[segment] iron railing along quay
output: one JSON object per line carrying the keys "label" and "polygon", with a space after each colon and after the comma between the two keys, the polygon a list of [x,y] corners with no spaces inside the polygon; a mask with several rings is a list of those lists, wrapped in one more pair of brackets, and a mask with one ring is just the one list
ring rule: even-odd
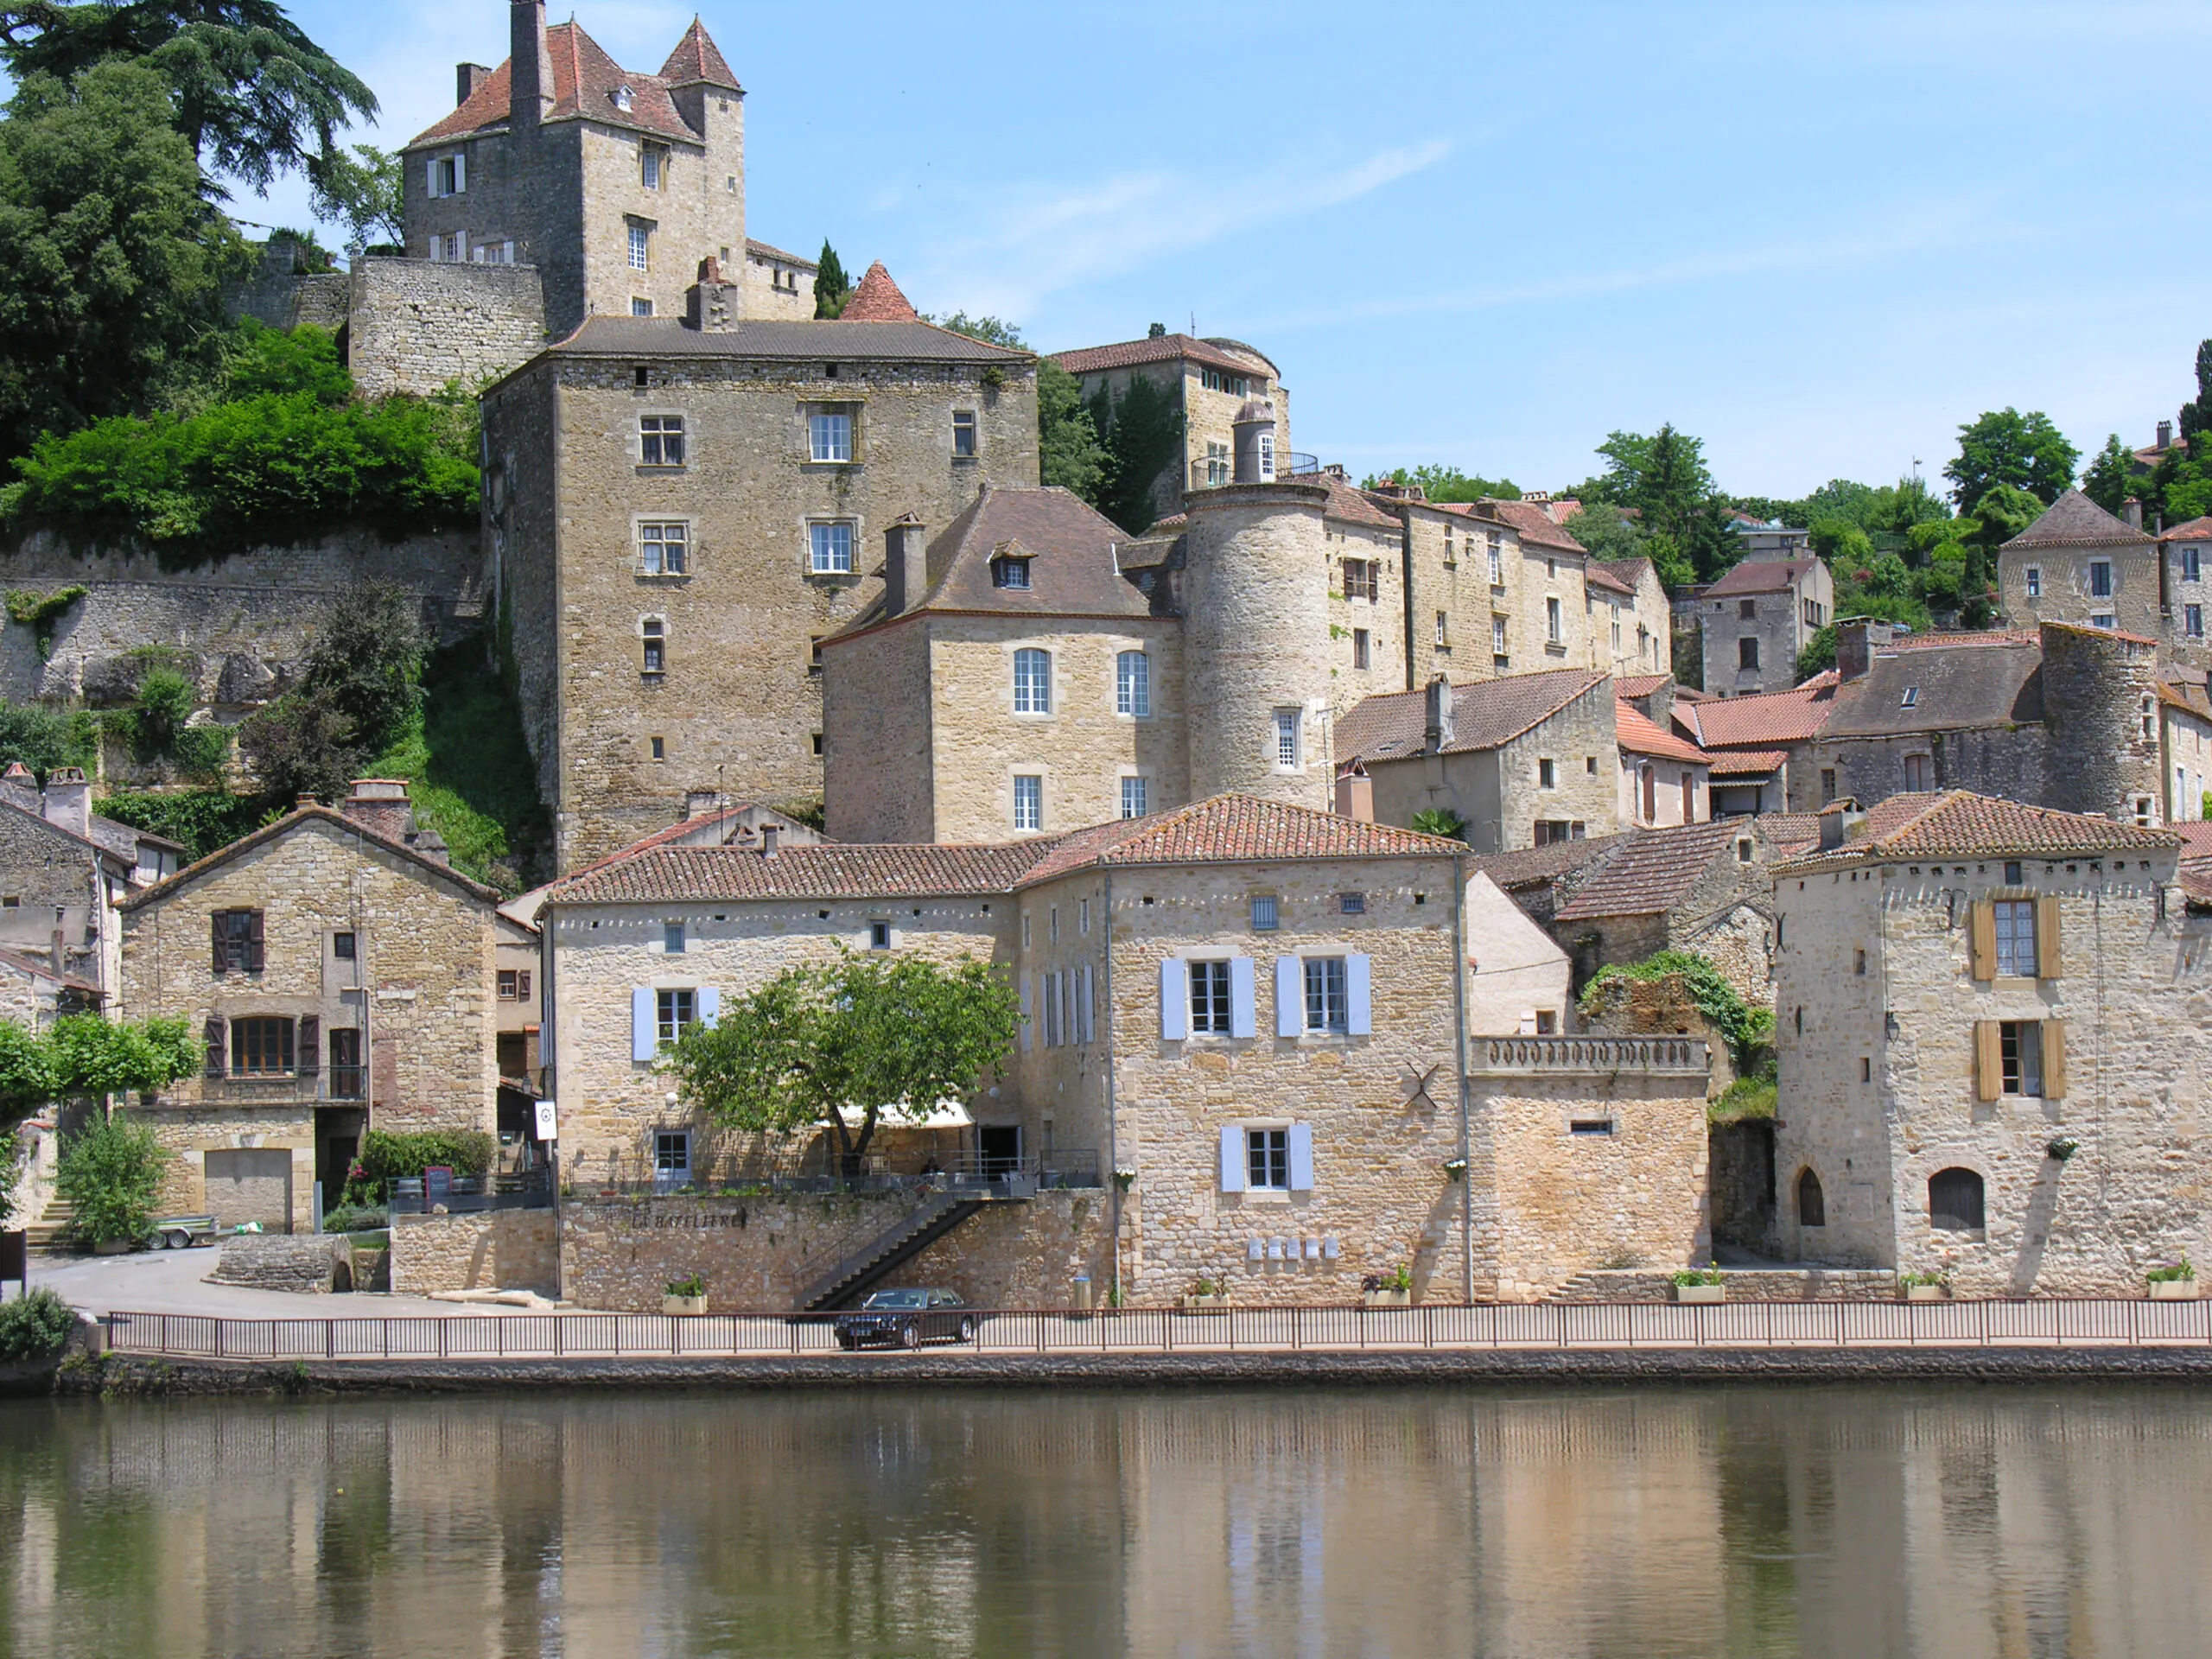
{"label": "iron railing along quay", "polygon": [[639,1179],[585,1179],[575,1182],[572,1195],[577,1198],[662,1197],[713,1198],[831,1195],[921,1194],[929,1190],[1016,1175],[1033,1177],[1039,1190],[1095,1188],[1102,1185],[1101,1161],[1096,1148],[1072,1148],[1055,1153],[1016,1158],[976,1153],[947,1154],[920,1172],[896,1173],[874,1165],[857,1174],[742,1173],[725,1166],[719,1173],[709,1166]]}
{"label": "iron railing along quay", "polygon": [[[1503,1304],[1467,1306],[1242,1307],[1226,1309],[974,1310],[975,1340],[957,1351],[982,1353],[1202,1352],[1802,1348],[2031,1348],[2212,1346],[2212,1303],[2106,1300],[1942,1301],[1936,1302],[1811,1301],[1724,1304]],[[835,1354],[836,1315],[754,1311],[690,1317],[596,1313],[377,1316],[259,1320],[188,1314],[116,1312],[107,1318],[110,1346],[123,1353],[256,1361],[750,1357]]]}

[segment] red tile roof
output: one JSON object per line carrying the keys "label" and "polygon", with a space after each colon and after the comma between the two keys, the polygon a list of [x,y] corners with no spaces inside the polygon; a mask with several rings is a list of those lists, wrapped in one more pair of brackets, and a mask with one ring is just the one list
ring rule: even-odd
{"label": "red tile roof", "polygon": [[1705,590],[1706,596],[1712,598],[1751,594],[1789,590],[1819,563],[1817,557],[1776,561],[1747,561],[1733,567]]}
{"label": "red tile roof", "polygon": [[1586,586],[1604,588],[1619,593],[1632,599],[1636,590],[1632,584],[1623,580],[1606,567],[1603,562],[1592,561],[1586,569]]}
{"label": "red tile roof", "polygon": [[1325,518],[1395,531],[1401,529],[1401,520],[1396,515],[1377,505],[1373,499],[1333,474],[1324,472],[1317,475],[1301,476],[1299,482],[1319,482],[1327,488],[1329,498],[1324,511]]}
{"label": "red tile roof", "polygon": [[1668,673],[1624,677],[1616,681],[1616,691],[1621,697],[1632,699],[1647,696],[1667,683],[1673,677]]}
{"label": "red tile roof", "polygon": [[1505,890],[1548,885],[1560,876],[1609,855],[1623,841],[1618,834],[1586,839],[1555,842],[1544,846],[1484,855],[1471,861],[1471,867]]}
{"label": "red tile roof", "polygon": [[2168,825],[2171,830],[2180,836],[2182,841],[2182,856],[2184,861],[2212,859],[2212,821],[2194,820]]}
{"label": "red tile roof", "polygon": [[[553,104],[544,118],[548,122],[581,118],[696,142],[701,136],[685,122],[670,96],[671,82],[664,77],[623,70],[574,22],[549,27],[546,33],[553,73]],[[410,141],[408,149],[507,125],[512,111],[512,60],[501,63],[459,107]],[[632,92],[632,108],[626,112],[616,106],[615,95],[625,86]],[[680,44],[671,63],[683,56],[685,47]]]}
{"label": "red tile roof", "polygon": [[41,978],[71,990],[99,998],[105,995],[97,983],[65,971],[58,971],[52,966],[50,959],[12,948],[0,947],[0,964],[24,974]]}
{"label": "red tile roof", "polygon": [[1682,900],[1723,854],[1735,860],[1734,842],[1744,825],[1738,820],[1726,819],[1701,823],[1640,830],[1630,833],[1620,850],[1591,877],[1554,915],[1556,923],[1605,916],[1647,914],[1670,909]]}
{"label": "red tile roof", "polygon": [[1447,510],[1511,527],[1523,544],[1585,555],[1587,550],[1567,529],[1555,523],[1542,505],[1522,501],[1486,498],[1471,504],[1447,504]]}
{"label": "red tile roof", "polygon": [[1769,773],[1782,766],[1790,758],[1789,750],[1721,750],[1708,753],[1712,777],[1716,779],[1725,777],[1745,776]]}
{"label": "red tile roof", "polygon": [[658,78],[673,86],[704,83],[736,91],[742,90],[728,64],[696,15],[694,21],[661,68]]}
{"label": "red tile roof", "polygon": [[2069,857],[2177,849],[2181,838],[2171,830],[2143,829],[2097,816],[2065,812],[1961,791],[1890,797],[1869,810],[1863,834],[1831,852],[1809,851],[1793,869],[1823,869],[1857,862],[1911,858],[2041,856]]}
{"label": "red tile roof", "polygon": [[2173,683],[2160,681],[2158,689],[2159,702],[2184,711],[2201,720],[2212,721],[2212,696],[2208,696],[2207,687],[2203,682]]}
{"label": "red tile roof", "polygon": [[1725,746],[1770,747],[1777,744],[1807,741],[1819,733],[1834,710],[1838,676],[1829,670],[1790,690],[1738,697],[1703,699],[1676,706],[1675,715],[1708,751]]}
{"label": "red tile roof", "polygon": [[1174,811],[1135,822],[1135,833],[1116,838],[1098,854],[1098,862],[1108,865],[1266,861],[1306,858],[1350,858],[1464,855],[1467,849],[1463,842],[1243,794],[1219,795]]}
{"label": "red tile roof", "polygon": [[893,281],[882,261],[873,263],[841,310],[839,321],[911,322],[918,320],[918,314]]}
{"label": "red tile roof", "polygon": [[2158,537],[2160,542],[2181,540],[2212,540],[2212,516],[2198,518],[2165,530]]}
{"label": "red tile roof", "polygon": [[1055,361],[1070,373],[1079,375],[1161,362],[1189,360],[1249,378],[1268,378],[1257,365],[1188,334],[1179,333],[1053,354]]}
{"label": "red tile roof", "polygon": [[1710,763],[1707,753],[1682,739],[1664,732],[1628,702],[1617,700],[1616,713],[1618,747],[1624,751],[1703,765]]}

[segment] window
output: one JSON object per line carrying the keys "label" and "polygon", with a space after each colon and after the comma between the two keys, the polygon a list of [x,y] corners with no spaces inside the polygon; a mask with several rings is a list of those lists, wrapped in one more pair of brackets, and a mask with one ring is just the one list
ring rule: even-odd
{"label": "window", "polygon": [[2200,604],[2190,603],[2183,606],[2184,631],[2186,635],[2191,638],[2202,638],[2203,634],[2203,607]]}
{"label": "window", "polygon": [[[361,1063],[361,1032],[354,1028],[335,1028],[328,1033],[329,1079],[328,1092],[332,1098],[360,1099],[365,1096],[365,1071]],[[524,995],[527,996],[527,975],[524,975]]]}
{"label": "window", "polygon": [[333,949],[334,959],[341,961],[354,961],[357,955],[357,936],[353,931],[340,931],[333,936]]}
{"label": "window", "polygon": [[1353,667],[1357,671],[1366,671],[1371,668],[1371,647],[1370,632],[1364,629],[1353,629],[1352,633]]}
{"label": "window", "polygon": [[1929,1181],[1930,1225],[1937,1230],[1980,1231],[1985,1227],[1983,1178],[1971,1170],[1954,1167],[1936,1172]]}
{"label": "window", "polygon": [[656,1131],[654,1138],[654,1168],[657,1180],[688,1179],[691,1169],[690,1131]]}
{"label": "window", "polygon": [[2089,618],[2089,625],[2093,627],[2109,630],[2116,629],[2116,613],[2093,613]]}
{"label": "window", "polygon": [[1503,587],[1502,563],[1502,543],[1500,531],[1489,531],[1486,537],[1486,550],[1489,581],[1493,588]]}
{"label": "window", "polygon": [[1289,1131],[1284,1128],[1246,1130],[1248,1187],[1255,1190],[1288,1191],[1289,1187]]}
{"label": "window", "polygon": [[809,416],[810,460],[817,463],[847,463],[852,461],[852,417],[849,413],[833,411],[817,411]]}
{"label": "window", "polygon": [[213,912],[213,971],[218,975],[228,972],[258,972],[264,969],[264,913],[257,910],[230,910]]}
{"label": "window", "polygon": [[955,410],[952,416],[952,454],[957,459],[974,459],[977,454],[977,427],[976,412],[972,410]]}
{"label": "window", "polygon": [[514,245],[512,239],[503,239],[499,241],[479,244],[473,251],[474,262],[490,264],[510,265],[514,264]]}
{"label": "window", "polygon": [[1993,904],[1997,972],[1999,976],[2037,977],[2037,905],[2031,900],[1999,900]]}
{"label": "window", "polygon": [[1253,894],[1250,902],[1251,925],[1255,931],[1275,931],[1279,925],[1279,911],[1277,896],[1272,893]]}
{"label": "window", "polygon": [[811,676],[823,674],[823,635],[814,634],[808,637],[808,674]]}
{"label": "window", "polygon": [[1538,781],[1541,788],[1550,789],[1556,786],[1555,761],[1550,758],[1543,758],[1538,761]]}
{"label": "window", "polygon": [[1586,825],[1583,821],[1540,820],[1534,823],[1534,845],[1540,847],[1586,839]]}
{"label": "window", "polygon": [[1558,1017],[1556,1009],[1542,1009],[1535,1011],[1535,1035],[1558,1035]]}
{"label": "window", "polygon": [[641,522],[639,526],[639,566],[642,575],[680,577],[688,574],[688,524],[681,521]]}
{"label": "window", "polygon": [[1738,639],[1739,671],[1754,671],[1759,669],[1759,640],[1755,637],[1745,637]]}
{"label": "window", "polygon": [[466,158],[461,153],[436,158],[431,163],[430,194],[435,199],[466,193]]}
{"label": "window", "polygon": [[1684,771],[1680,779],[1682,820],[1685,824],[1695,823],[1695,781],[1694,773]]}
{"label": "window", "polygon": [[1233,466],[1230,445],[1217,441],[1209,441],[1206,445],[1205,465],[1205,484],[1210,486],[1217,486],[1232,481]]}
{"label": "window", "polygon": [[1037,830],[1041,829],[1042,808],[1042,775],[1016,775],[1014,779],[1014,828],[1017,830]]}
{"label": "window", "polygon": [[665,954],[684,954],[687,948],[685,924],[679,922],[670,922],[664,925],[664,950]]}
{"label": "window", "polygon": [[2139,795],[2132,798],[2133,817],[2138,827],[2149,828],[2153,826],[2153,798],[2146,795]]}
{"label": "window", "polygon": [[1738,862],[1747,864],[1754,861],[1754,843],[1750,837],[1739,837],[1737,842],[1737,853]]}
{"label": "window", "polygon": [[1274,761],[1279,769],[1297,770],[1301,763],[1300,754],[1302,723],[1301,711],[1294,709],[1277,709],[1274,717]]}
{"label": "window", "polygon": [[2040,1098],[2043,1094],[2042,1057],[2042,1028],[2039,1021],[2003,1021],[1999,1024],[2000,1070],[2003,1094]]}
{"label": "window", "polygon": [[1570,1135],[1609,1136],[1614,1133],[1614,1122],[1610,1119],[1580,1119],[1569,1121]]}
{"label": "window", "polygon": [[2025,596],[2033,599],[2040,596],[2042,582],[2040,567],[2028,566],[2024,572]]}
{"label": "window", "polygon": [[649,617],[641,620],[641,671],[644,674],[656,676],[664,673],[666,640],[663,619]]}
{"label": "window", "polygon": [[430,257],[433,262],[448,263],[461,263],[464,258],[464,236],[457,232],[448,235],[433,235],[430,238]]}
{"label": "window", "polygon": [[1853,971],[1855,975],[1864,976],[1867,970],[1867,957],[1866,950],[1862,948],[1854,948],[1853,956]]}
{"label": "window", "polygon": [[1823,806],[1833,803],[1836,796],[1837,784],[1837,774],[1834,768],[1821,770],[1821,802]]}
{"label": "window", "polygon": [[645,365],[638,365],[633,368],[633,386],[638,389],[646,389],[651,383],[649,368]]}
{"label": "window", "polygon": [[1738,616],[1740,620],[1753,620],[1756,616],[1756,601],[1750,599],[1743,599],[1738,602]]}
{"label": "window", "polygon": [[627,265],[632,270],[645,270],[650,268],[650,251],[651,233],[649,226],[633,223],[627,226]]}
{"label": "window", "polygon": [[1141,650],[1116,653],[1116,713],[1135,718],[1148,718],[1151,715],[1149,685],[1149,662],[1147,654]]}
{"label": "window", "polygon": [[1377,601],[1379,561],[1347,558],[1342,563],[1344,595],[1348,601],[1362,600],[1372,603]]}
{"label": "window", "polygon": [[1916,685],[1905,689],[1901,696],[1900,703],[1901,709],[1909,710],[1916,708],[1918,689]]}
{"label": "window", "polygon": [[872,950],[889,950],[892,944],[892,930],[889,922],[883,920],[874,920],[869,925],[869,946]]}
{"label": "window", "polygon": [[690,989],[661,989],[655,994],[656,1018],[656,1039],[661,1046],[672,1046],[680,1039],[684,1031],[696,1023],[696,992]]}
{"label": "window", "polygon": [[1349,1029],[1349,1014],[1344,957],[1306,957],[1303,963],[1306,1007],[1306,1030],[1310,1033],[1342,1034]]}
{"label": "window", "polygon": [[1032,587],[1031,560],[1026,557],[1001,556],[991,561],[990,569],[993,585],[998,588],[1027,590]]}
{"label": "window", "polygon": [[1120,798],[1121,817],[1124,819],[1138,818],[1147,815],[1148,780],[1142,776],[1125,776],[1120,779]]}
{"label": "window", "polygon": [[2092,560],[2089,564],[2089,594],[2092,598],[2107,598],[2113,596],[2113,567],[2108,560]]}
{"label": "window", "polygon": [[810,569],[816,575],[849,574],[853,571],[854,526],[849,522],[817,523],[810,525]]}
{"label": "window", "polygon": [[648,297],[633,297],[631,301],[631,316],[648,319],[654,315],[653,302]]}
{"label": "window", "polygon": [[1904,759],[1904,787],[1907,792],[1923,792],[1929,790],[1930,757],[1926,754],[1907,754]]}
{"label": "window", "polygon": [[1340,914],[1357,915],[1365,913],[1365,893],[1358,892],[1347,892],[1338,894]]}
{"label": "window", "polygon": [[1448,613],[1440,610],[1434,613],[1434,645],[1437,649],[1448,650],[1450,646],[1448,632],[1449,620]]}
{"label": "window", "polygon": [[1014,711],[1018,714],[1044,715],[1051,712],[1051,656],[1042,649],[1025,648],[1014,652]]}
{"label": "window", "polygon": [[664,761],[666,758],[665,741],[663,735],[652,735],[649,740],[651,758],[655,761]]}
{"label": "window", "polygon": [[679,415],[646,415],[640,417],[640,460],[642,465],[656,467],[682,467],[685,461],[684,416]]}
{"label": "window", "polygon": [[2201,549],[2190,545],[2181,550],[2181,580],[2190,582],[2196,582],[2201,580]]}
{"label": "window", "polygon": [[1561,604],[1558,597],[1547,598],[1547,643],[1555,645],[1563,642]]}
{"label": "window", "polygon": [[640,161],[640,183],[645,189],[657,191],[662,188],[666,152],[659,146],[649,143],[641,146]]}
{"label": "window", "polygon": [[295,1023],[286,1018],[255,1017],[232,1020],[232,1073],[235,1076],[275,1076],[292,1073],[295,1069]]}
{"label": "window", "polygon": [[1507,661],[1509,653],[1508,637],[1509,619],[1503,615],[1492,614],[1492,649],[1498,665],[1503,666]]}
{"label": "window", "polygon": [[1230,966],[1226,960],[1192,962],[1189,965],[1192,1034],[1228,1035],[1230,1032]]}
{"label": "window", "polygon": [[1262,431],[1258,436],[1258,462],[1261,482],[1272,482],[1275,478],[1274,438],[1273,433]]}
{"label": "window", "polygon": [[531,975],[530,970],[499,970],[498,976],[498,996],[501,1001],[526,1001],[531,997]]}
{"label": "window", "polygon": [[1796,1186],[1799,1225],[1806,1227],[1825,1227],[1825,1208],[1823,1190],[1816,1174],[1808,1168],[1801,1173]]}

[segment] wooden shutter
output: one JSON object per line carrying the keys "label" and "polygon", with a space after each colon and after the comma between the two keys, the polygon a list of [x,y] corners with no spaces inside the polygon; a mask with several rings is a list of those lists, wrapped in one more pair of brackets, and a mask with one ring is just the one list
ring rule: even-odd
{"label": "wooden shutter", "polygon": [[1256,1028],[1255,965],[1252,958],[1238,957],[1230,960],[1230,1036],[1248,1039],[1255,1037]]}
{"label": "wooden shutter", "polygon": [[1247,1185],[1244,1132],[1240,1126],[1227,1126],[1220,1130],[1220,1185],[1223,1192],[1243,1192]]}
{"label": "wooden shutter", "polygon": [[318,1015],[307,1015],[301,1018],[297,1023],[296,1057],[296,1070],[302,1079],[314,1079],[320,1074],[321,1021]]}
{"label": "wooden shutter", "polygon": [[1160,1037],[1165,1041],[1179,1041],[1188,1036],[1189,1002],[1186,965],[1181,959],[1167,958],[1160,963]]}
{"label": "wooden shutter", "polygon": [[225,1020],[212,1016],[206,1020],[204,1026],[205,1055],[205,1077],[213,1079],[220,1079],[226,1073],[226,1030]]}
{"label": "wooden shutter", "polygon": [[657,1010],[655,995],[652,988],[633,988],[632,1001],[632,1061],[649,1064],[655,1058],[658,1052],[656,1021]]}
{"label": "wooden shutter", "polygon": [[1294,1192],[1310,1192],[1313,1186],[1313,1172],[1311,1126],[1305,1123],[1293,1123],[1287,1130],[1288,1165],[1288,1189]]}
{"label": "wooden shutter", "polygon": [[1995,1102],[2002,1093],[2002,1069],[1999,1025],[1994,1021],[1974,1021],[1974,1044],[1976,1092],[1979,1100],[1985,1103]]}
{"label": "wooden shutter", "polygon": [[1997,960],[1993,901],[1983,899],[1974,900],[1970,908],[1971,976],[1976,980],[1991,981],[1996,976]]}
{"label": "wooden shutter", "polygon": [[2062,974],[2061,933],[2059,900],[2056,895],[2042,895],[2036,901],[2036,929],[2038,979],[2056,979]]}
{"label": "wooden shutter", "polygon": [[211,913],[212,972],[218,976],[225,975],[228,968],[226,934],[226,912],[217,911]]}
{"label": "wooden shutter", "polygon": [[1305,1029],[1305,999],[1302,966],[1300,958],[1294,957],[1282,957],[1276,959],[1276,999],[1277,1035],[1283,1038],[1298,1038]]}
{"label": "wooden shutter", "polygon": [[250,930],[247,969],[257,973],[264,970],[264,912],[258,909],[249,912]]}
{"label": "wooden shutter", "polygon": [[1351,1036],[1371,1035],[1371,957],[1363,954],[1350,954],[1345,958],[1345,968],[1348,1021],[1347,1031]]}
{"label": "wooden shutter", "polygon": [[2067,1092],[2065,1058],[2065,1021],[2062,1019],[2046,1019],[2042,1023],[2043,1091],[2045,1100],[2064,1099]]}

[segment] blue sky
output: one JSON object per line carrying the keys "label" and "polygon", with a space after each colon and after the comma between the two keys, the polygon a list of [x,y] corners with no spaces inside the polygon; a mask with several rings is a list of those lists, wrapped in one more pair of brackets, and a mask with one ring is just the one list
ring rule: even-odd
{"label": "blue sky", "polygon": [[[1679,3],[1421,7],[1229,4],[744,6],[707,0],[703,17],[747,91],[749,233],[810,253],[828,236],[854,273],[880,257],[921,308],[1001,314],[1046,350],[1133,338],[1152,321],[1252,340],[1278,362],[1291,394],[1294,447],[1362,470],[1433,461],[1546,489],[1580,480],[1608,430],[1675,424],[1701,437],[1723,488],[1796,495],[1830,478],[1937,474],[1964,420],[2003,404],[2044,409],[2087,455],[2113,429],[2139,445],[2192,391],[2193,351],[2212,330],[2212,232],[2199,118],[2212,6]],[[377,90],[385,112],[366,140],[396,147],[450,107],[454,61],[505,57],[507,6],[498,0],[296,0],[300,23]],[[636,0],[578,6],[576,18],[621,63],[657,69],[694,8]],[[288,185],[234,210],[276,223],[305,219],[304,192]]]}

